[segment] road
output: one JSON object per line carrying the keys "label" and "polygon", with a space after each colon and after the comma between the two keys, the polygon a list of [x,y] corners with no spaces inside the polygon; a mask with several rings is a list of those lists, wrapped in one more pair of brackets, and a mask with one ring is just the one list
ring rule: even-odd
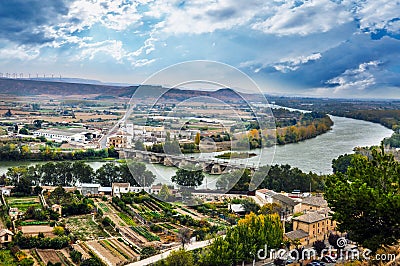
{"label": "road", "polygon": [[[182,246],[179,246],[160,254],[133,263],[127,264],[127,266],[143,266],[151,264],[163,259],[165,259],[172,251],[177,250]],[[205,247],[211,244],[213,240],[204,240],[206,241],[201,241],[186,245],[185,248],[187,250],[192,250]]]}

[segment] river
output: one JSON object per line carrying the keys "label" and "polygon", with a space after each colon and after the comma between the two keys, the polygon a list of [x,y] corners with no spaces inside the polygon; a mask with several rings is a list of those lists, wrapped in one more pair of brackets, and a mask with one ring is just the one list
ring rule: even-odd
{"label": "river", "polygon": [[[383,138],[391,136],[393,131],[386,128],[379,124],[364,121],[341,117],[331,116],[334,125],[330,131],[314,138],[297,143],[267,148],[262,151],[260,149],[254,150],[254,153],[263,155],[250,158],[248,162],[262,165],[269,164],[288,164],[294,167],[297,167],[306,172],[310,171],[318,173],[327,174],[332,172],[331,164],[332,160],[345,153],[353,153],[353,147],[379,145]],[[175,168],[149,164],[148,168],[156,174],[157,178],[156,182],[169,183],[176,170]],[[6,173],[8,168],[12,166],[37,164],[43,162],[0,162],[0,175]],[[202,188],[208,187],[212,189],[215,185],[215,176],[207,175],[207,180],[203,183]],[[197,154],[192,156],[201,156],[204,158],[211,158],[224,152],[217,153]],[[95,169],[97,169],[106,162],[87,162]],[[242,160],[235,160],[236,163]]]}

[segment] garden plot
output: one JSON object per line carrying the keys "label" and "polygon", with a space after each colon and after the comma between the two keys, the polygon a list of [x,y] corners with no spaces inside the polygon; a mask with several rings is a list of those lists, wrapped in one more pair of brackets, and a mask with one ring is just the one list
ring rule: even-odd
{"label": "garden plot", "polygon": [[81,244],[72,244],[73,249],[81,253],[82,255],[82,260],[88,259],[91,258],[91,254],[90,256],[88,248],[85,245]]}
{"label": "garden plot", "polygon": [[44,263],[46,265],[50,262],[54,264],[57,263],[61,263],[61,265],[66,265],[66,266],[70,265],[69,261],[63,255],[60,251],[57,251],[53,249],[46,249],[42,250],[38,249],[36,251],[39,257]]}
{"label": "garden plot", "polygon": [[110,248],[105,244],[101,242],[97,241],[90,241],[86,242],[87,245],[101,260],[108,265],[113,266],[119,265],[127,261],[119,252],[112,248]]}
{"label": "garden plot", "polygon": [[6,197],[6,199],[7,203],[10,208],[18,208],[19,211],[24,212],[30,207],[32,206],[35,208],[41,208],[41,206],[40,201],[38,197]]}
{"label": "garden plot", "polygon": [[93,215],[89,214],[88,215],[84,215],[76,216],[69,217],[62,220],[65,224],[67,229],[75,235],[78,239],[83,240],[90,240],[97,239],[100,237],[105,237],[109,236],[92,220],[92,216]]}

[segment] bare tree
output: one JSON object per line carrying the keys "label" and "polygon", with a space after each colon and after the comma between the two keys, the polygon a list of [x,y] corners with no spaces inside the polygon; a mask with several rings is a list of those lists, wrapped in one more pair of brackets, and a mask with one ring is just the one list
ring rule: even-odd
{"label": "bare tree", "polygon": [[185,248],[185,244],[189,243],[191,235],[191,231],[187,228],[182,228],[180,229],[179,229],[178,233],[178,237],[180,241],[182,244],[183,249]]}

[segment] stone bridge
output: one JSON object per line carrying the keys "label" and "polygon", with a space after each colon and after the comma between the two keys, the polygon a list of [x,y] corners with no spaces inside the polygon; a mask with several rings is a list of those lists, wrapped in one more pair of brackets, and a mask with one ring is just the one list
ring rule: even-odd
{"label": "stone bridge", "polygon": [[162,164],[166,166],[180,167],[184,167],[186,165],[193,165],[197,167],[201,167],[204,172],[215,175],[218,175],[232,171],[246,168],[251,170],[253,172],[257,170],[257,167],[244,164],[234,164],[226,160],[216,159],[208,159],[198,158],[187,156],[174,155],[162,153],[157,153],[146,151],[137,150],[131,149],[119,149],[120,158],[133,159],[137,159],[144,162],[149,163]]}

